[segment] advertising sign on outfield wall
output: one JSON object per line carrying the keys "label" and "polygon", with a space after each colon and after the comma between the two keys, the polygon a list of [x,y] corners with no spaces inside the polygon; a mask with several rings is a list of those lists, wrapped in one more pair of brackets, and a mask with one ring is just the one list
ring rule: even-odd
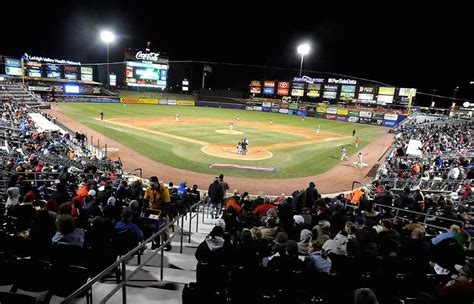
{"label": "advertising sign on outfield wall", "polygon": [[397,121],[389,120],[384,120],[383,123],[384,126],[389,127],[394,127],[398,124]]}
{"label": "advertising sign on outfield wall", "polygon": [[316,111],[319,113],[325,113],[327,112],[327,108],[326,105],[318,105]]}
{"label": "advertising sign on outfield wall", "polygon": [[351,116],[349,116],[347,120],[349,122],[350,122],[354,123],[359,122],[359,117]]}
{"label": "advertising sign on outfield wall", "polygon": [[181,106],[195,106],[195,102],[191,100],[176,100],[176,105]]}
{"label": "advertising sign on outfield wall", "polygon": [[384,116],[384,120],[396,121],[398,119],[398,115],[396,114],[389,113],[385,113]]}
{"label": "advertising sign on outfield wall", "polygon": [[255,111],[261,111],[264,109],[260,106],[255,106],[253,107]]}
{"label": "advertising sign on outfield wall", "polygon": [[289,109],[295,110],[298,109],[298,103],[292,103],[289,105]]}
{"label": "advertising sign on outfield wall", "polygon": [[159,103],[161,105],[167,105],[168,104],[168,100],[160,100]]}
{"label": "advertising sign on outfield wall", "polygon": [[126,103],[143,104],[157,104],[159,103],[159,99],[153,98],[139,98],[127,97],[123,97],[119,99],[122,103]]}
{"label": "advertising sign on outfield wall", "polygon": [[326,119],[335,120],[336,120],[337,116],[332,114],[326,114]]}
{"label": "advertising sign on outfield wall", "polygon": [[329,114],[337,114],[337,108],[331,107],[329,109],[328,107],[326,113]]}
{"label": "advertising sign on outfield wall", "polygon": [[359,114],[360,117],[363,118],[371,118],[372,116],[372,112],[366,111],[360,111]]}
{"label": "advertising sign on outfield wall", "polygon": [[270,102],[265,101],[263,102],[262,103],[262,107],[270,107],[268,108],[272,107],[272,103]]}
{"label": "advertising sign on outfield wall", "polygon": [[337,119],[339,121],[347,121],[347,116],[337,116],[336,120]]}
{"label": "advertising sign on outfield wall", "polygon": [[350,111],[348,111],[348,116],[353,117],[359,117],[359,111],[348,110]]}
{"label": "advertising sign on outfield wall", "polygon": [[289,110],[287,109],[285,109],[281,108],[280,110],[279,108],[279,113],[286,114],[288,114]]}
{"label": "advertising sign on outfield wall", "polygon": [[372,125],[373,124],[382,125],[383,123],[383,119],[381,118],[374,118],[374,116],[371,120]]}
{"label": "advertising sign on outfield wall", "polygon": [[347,116],[349,112],[349,110],[343,108],[339,108],[338,107],[337,112],[336,114],[342,116]]}

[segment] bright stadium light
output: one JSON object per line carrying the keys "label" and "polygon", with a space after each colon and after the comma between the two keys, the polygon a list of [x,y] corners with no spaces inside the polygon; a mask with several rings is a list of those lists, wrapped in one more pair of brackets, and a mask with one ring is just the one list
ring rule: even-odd
{"label": "bright stadium light", "polygon": [[109,43],[113,42],[115,40],[115,36],[113,32],[106,30],[105,30],[101,32],[100,35],[102,41],[108,44]]}
{"label": "bright stadium light", "polygon": [[100,34],[100,37],[103,42],[106,43],[107,51],[107,81],[106,86],[110,85],[110,80],[109,61],[109,43],[113,42],[115,39],[115,34],[112,32],[107,30],[103,30]]}
{"label": "bright stadium light", "polygon": [[297,53],[301,55],[300,73],[299,74],[300,78],[302,75],[302,71],[304,56],[308,54],[309,54],[310,50],[311,49],[309,44],[307,43],[303,43],[297,47]]}

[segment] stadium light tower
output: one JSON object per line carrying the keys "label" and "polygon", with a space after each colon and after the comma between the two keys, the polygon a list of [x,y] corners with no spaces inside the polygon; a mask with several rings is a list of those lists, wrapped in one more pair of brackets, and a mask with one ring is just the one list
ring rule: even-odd
{"label": "stadium light tower", "polygon": [[103,30],[100,34],[101,39],[105,44],[106,42],[107,52],[107,81],[106,85],[108,86],[110,83],[110,78],[109,80],[110,75],[109,68],[109,43],[113,42],[115,39],[115,34],[112,32],[107,30]]}
{"label": "stadium light tower", "polygon": [[310,45],[307,43],[303,43],[297,47],[297,53],[301,55],[301,59],[300,70],[299,77],[303,76],[302,75],[302,71],[304,56],[308,54],[310,51]]}

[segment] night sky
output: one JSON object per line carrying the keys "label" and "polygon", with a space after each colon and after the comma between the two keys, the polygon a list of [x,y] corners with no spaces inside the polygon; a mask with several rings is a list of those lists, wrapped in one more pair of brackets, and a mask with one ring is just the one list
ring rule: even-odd
{"label": "night sky", "polygon": [[[296,45],[305,39],[312,43],[312,52],[305,58],[304,69],[338,73],[373,79],[393,85],[404,87],[416,87],[420,91],[431,93],[434,88],[437,94],[452,96],[454,87],[460,86],[457,97],[474,99],[474,85],[469,85],[469,81],[474,80],[474,42],[472,38],[473,24],[469,15],[470,9],[461,7],[450,9],[445,7],[413,8],[414,3],[402,4],[375,4],[379,9],[375,10],[371,7],[350,7],[342,2],[330,7],[317,2],[283,2],[279,5],[237,2],[225,2],[204,8],[181,2],[172,7],[159,7],[161,1],[145,1],[115,2],[113,1],[46,1],[36,4],[24,3],[20,6],[1,8],[2,27],[0,38],[0,54],[18,57],[24,52],[34,55],[65,59],[78,60],[84,63],[105,62],[105,47],[97,35],[101,29],[108,28],[120,36],[111,48],[111,61],[121,61],[126,47],[144,49],[147,41],[151,41],[151,50],[166,53],[171,60],[198,60],[272,66],[295,69],[299,69],[299,56],[296,52]],[[239,78],[237,69],[230,74]]]}

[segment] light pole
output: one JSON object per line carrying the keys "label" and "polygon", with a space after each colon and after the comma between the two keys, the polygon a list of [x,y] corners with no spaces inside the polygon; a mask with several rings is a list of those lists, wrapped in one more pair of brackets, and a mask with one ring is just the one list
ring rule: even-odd
{"label": "light pole", "polygon": [[308,54],[310,50],[310,45],[307,43],[306,43],[299,45],[297,48],[297,53],[301,55],[301,59],[300,70],[299,77],[303,76],[302,75],[302,71],[304,56]]}
{"label": "light pole", "polygon": [[110,75],[109,68],[109,43],[113,42],[115,40],[115,36],[113,32],[106,30],[105,30],[100,33],[101,40],[105,43],[106,43],[107,53],[107,81],[106,85],[108,86],[110,83],[110,78],[109,80]]}

